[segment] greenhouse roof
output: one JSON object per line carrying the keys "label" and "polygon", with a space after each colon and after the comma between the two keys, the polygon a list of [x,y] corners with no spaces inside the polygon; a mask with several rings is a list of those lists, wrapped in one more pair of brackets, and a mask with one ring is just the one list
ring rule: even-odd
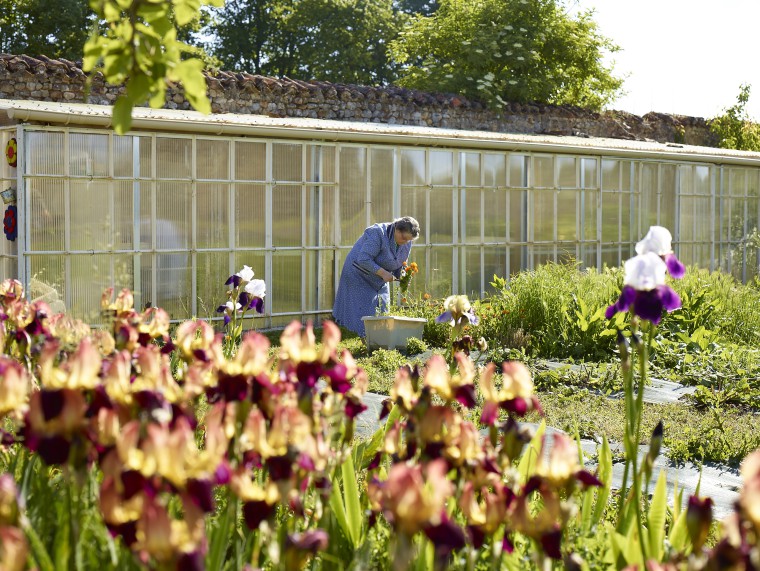
{"label": "greenhouse roof", "polygon": [[[241,114],[204,114],[193,111],[136,107],[133,112],[132,131],[178,132],[224,136],[244,136],[325,141],[429,146],[455,148],[489,149],[518,152],[542,152],[623,156],[642,159],[683,160],[720,164],[760,165],[760,153],[708,147],[620,139],[570,136],[515,134],[400,125],[300,118],[276,118],[259,115]],[[26,124],[50,124],[73,127],[108,128],[112,126],[111,107],[103,105],[0,99],[0,125]]]}

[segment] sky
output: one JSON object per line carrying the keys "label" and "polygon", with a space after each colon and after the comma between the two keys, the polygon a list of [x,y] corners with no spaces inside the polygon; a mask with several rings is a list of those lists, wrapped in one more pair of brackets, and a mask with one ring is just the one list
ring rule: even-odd
{"label": "sky", "polygon": [[735,103],[741,84],[748,83],[752,88],[746,109],[753,120],[760,121],[760,43],[757,36],[760,23],[760,0],[567,0],[572,9],[594,9],[596,21],[602,34],[612,39],[622,49],[611,56],[617,74],[628,76],[622,89],[628,92],[607,107],[642,115],[652,111],[709,118],[718,115],[727,107]]}

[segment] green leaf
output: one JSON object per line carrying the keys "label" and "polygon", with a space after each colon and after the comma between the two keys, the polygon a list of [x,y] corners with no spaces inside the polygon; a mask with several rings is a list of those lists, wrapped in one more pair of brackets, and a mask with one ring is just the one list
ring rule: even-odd
{"label": "green leaf", "polygon": [[209,114],[211,111],[210,103],[206,95],[207,87],[206,81],[202,72],[203,68],[203,61],[196,59],[190,59],[179,62],[173,70],[173,74],[182,83],[187,99],[195,109],[202,113]]}
{"label": "green leaf", "polygon": [[127,133],[131,127],[132,117],[133,101],[125,95],[121,95],[114,104],[113,109],[113,124],[115,132],[120,135]]}
{"label": "green leaf", "polygon": [[350,453],[341,467],[344,503],[347,516],[348,529],[351,541],[357,549],[361,543],[362,527],[363,521],[359,493],[359,489],[356,478],[355,468],[352,455]]}
{"label": "green leaf", "polygon": [[201,4],[201,0],[173,0],[174,8],[174,12],[177,23],[180,26],[185,26],[194,20],[199,17],[199,12]]}
{"label": "green leaf", "polygon": [[670,530],[669,537],[669,541],[674,550],[681,552],[684,551],[690,543],[688,533],[688,529],[686,523],[686,510],[681,510],[679,515],[675,519]]}
{"label": "green leaf", "polygon": [[647,525],[649,533],[649,554],[659,561],[663,552],[663,542],[665,535],[665,525],[667,509],[667,497],[666,478],[664,470],[661,469],[657,482],[649,509],[647,520]]}
{"label": "green leaf", "polygon": [[529,478],[535,471],[538,459],[541,452],[543,438],[546,426],[544,420],[542,420],[535,434],[518,461],[518,473],[520,477],[520,482],[523,483],[527,482]]}
{"label": "green leaf", "polygon": [[603,438],[602,446],[599,453],[598,476],[599,480],[603,483],[603,487],[597,490],[597,500],[594,509],[592,520],[594,524],[598,523],[601,519],[607,504],[612,484],[612,456],[608,441],[605,434]]}
{"label": "green leaf", "polygon": [[54,571],[54,566],[49,554],[46,550],[43,543],[36,532],[31,525],[27,525],[24,530],[29,542],[31,549],[31,554],[39,568],[39,571]]}

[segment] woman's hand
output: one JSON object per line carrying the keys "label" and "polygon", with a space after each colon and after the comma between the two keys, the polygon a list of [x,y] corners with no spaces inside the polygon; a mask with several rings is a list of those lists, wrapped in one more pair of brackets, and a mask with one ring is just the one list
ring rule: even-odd
{"label": "woman's hand", "polygon": [[386,282],[391,282],[395,279],[392,273],[382,268],[381,268],[377,270],[376,274],[380,277]]}

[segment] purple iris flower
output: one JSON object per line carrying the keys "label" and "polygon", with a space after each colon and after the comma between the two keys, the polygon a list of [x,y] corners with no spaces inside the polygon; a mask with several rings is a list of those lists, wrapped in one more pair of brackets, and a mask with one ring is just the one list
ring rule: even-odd
{"label": "purple iris flower", "polygon": [[681,301],[676,292],[665,283],[665,275],[667,271],[666,262],[655,252],[650,251],[625,261],[624,267],[625,272],[624,281],[624,286],[617,301],[606,309],[605,315],[608,319],[620,312],[625,312],[632,308],[635,315],[656,325],[661,321],[663,310],[672,311],[681,307]]}
{"label": "purple iris flower", "polygon": [[639,291],[630,286],[624,286],[617,301],[608,307],[605,313],[606,318],[610,318],[619,312],[627,312],[632,306],[634,314],[656,325],[661,321],[663,309],[669,312],[681,307],[681,300],[676,292],[666,285],[661,285],[650,291]]}

